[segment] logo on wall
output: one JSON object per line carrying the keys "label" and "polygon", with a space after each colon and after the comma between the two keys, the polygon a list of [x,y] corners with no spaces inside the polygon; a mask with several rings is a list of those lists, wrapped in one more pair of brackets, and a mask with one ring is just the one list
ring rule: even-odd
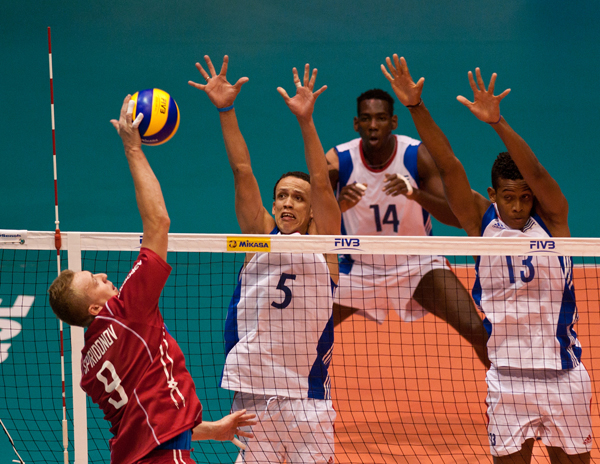
{"label": "logo on wall", "polygon": [[[12,344],[6,342],[15,337],[22,331],[22,324],[13,319],[16,318],[25,318],[28,314],[36,298],[32,296],[18,295],[12,307],[0,307],[0,363],[4,362],[10,354],[8,352]],[[0,299],[0,304],[2,303],[2,299]]]}

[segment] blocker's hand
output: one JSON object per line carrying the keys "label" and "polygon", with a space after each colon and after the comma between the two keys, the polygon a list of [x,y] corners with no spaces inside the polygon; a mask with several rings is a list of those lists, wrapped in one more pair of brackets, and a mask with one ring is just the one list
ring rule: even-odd
{"label": "blocker's hand", "polygon": [[345,186],[341,189],[339,195],[338,199],[338,203],[342,212],[344,212],[354,207],[357,203],[361,201],[368,187],[368,184],[361,184],[353,183]]}
{"label": "blocker's hand", "polygon": [[477,81],[476,83],[471,71],[468,72],[469,82],[474,95],[474,101],[472,102],[462,96],[457,96],[457,100],[467,107],[478,119],[484,122],[495,124],[500,121],[500,101],[510,93],[511,89],[507,89],[499,95],[495,96],[494,91],[497,74],[493,72],[487,91],[481,75],[480,68],[476,68],[476,75]]}
{"label": "blocker's hand", "polygon": [[124,99],[120,114],[119,120],[114,119],[110,121],[117,131],[123,142],[124,147],[126,151],[130,149],[139,148],[141,149],[141,137],[139,133],[138,127],[143,118],[143,113],[139,114],[135,121],[132,120],[134,103],[131,99],[131,95],[128,94]]}
{"label": "blocker's hand", "polygon": [[425,79],[422,76],[416,84],[410,74],[406,61],[404,57],[399,58],[397,54],[393,54],[393,61],[387,56],[386,61],[389,72],[382,63],[381,70],[390,83],[397,97],[402,104],[409,107],[417,106],[421,101],[421,96]]}
{"label": "blocker's hand", "polygon": [[410,183],[408,179],[400,174],[396,173],[397,174],[385,174],[385,180],[383,190],[386,195],[391,195],[393,198],[399,195],[403,195],[410,199],[414,196],[414,189]]}
{"label": "blocker's hand", "polygon": [[296,86],[296,95],[291,99],[284,88],[278,86],[277,90],[283,98],[293,114],[300,120],[311,120],[315,102],[319,95],[327,89],[327,86],[322,86],[318,91],[313,91],[317,74],[317,68],[313,69],[312,76],[310,74],[310,65],[306,63],[304,73],[304,85],[302,85],[296,67],[293,68],[293,79]]}
{"label": "blocker's hand", "polygon": [[234,102],[241,89],[242,85],[250,80],[246,77],[242,77],[233,85],[227,81],[227,72],[229,59],[227,55],[224,56],[222,67],[218,75],[208,55],[205,55],[204,58],[210,73],[206,72],[200,63],[194,64],[208,84],[199,84],[192,81],[188,81],[189,85],[205,92],[213,104],[218,108],[225,108],[231,106]]}

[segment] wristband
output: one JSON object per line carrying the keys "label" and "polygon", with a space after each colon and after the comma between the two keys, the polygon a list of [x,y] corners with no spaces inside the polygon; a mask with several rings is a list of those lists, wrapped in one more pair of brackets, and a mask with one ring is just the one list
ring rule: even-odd
{"label": "wristband", "polygon": [[497,124],[501,121],[502,117],[502,116],[501,114],[498,120],[499,121],[493,122],[489,122],[488,124],[492,125],[496,125]]}
{"label": "wristband", "polygon": [[422,98],[420,98],[419,102],[417,104],[411,105],[405,105],[407,109],[408,108],[414,108],[420,106],[423,102]]}
{"label": "wristband", "polygon": [[230,106],[221,108],[217,108],[218,112],[226,112],[232,110],[234,108],[234,104],[232,103]]}

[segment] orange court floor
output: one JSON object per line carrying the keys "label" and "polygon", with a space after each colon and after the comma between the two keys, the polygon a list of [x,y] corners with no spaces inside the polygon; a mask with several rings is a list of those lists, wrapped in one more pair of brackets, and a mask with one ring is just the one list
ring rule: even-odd
{"label": "orange court floor", "polygon": [[[492,463],[486,428],[486,395],[485,370],[469,345],[449,325],[429,314],[418,321],[406,324],[392,310],[382,326],[355,315],[336,328],[334,353],[331,370],[333,399],[337,415],[335,426],[336,463],[412,463],[427,464],[450,463]],[[583,361],[590,374],[593,389],[592,412],[594,435],[591,461],[600,463],[598,436],[600,432],[600,415],[598,397],[600,390],[600,356],[599,271],[594,267],[575,267],[574,278],[580,320],[575,328],[583,348]],[[473,268],[456,268],[456,273],[468,290],[475,278]],[[539,441],[534,448],[532,463],[550,463],[544,447]]]}

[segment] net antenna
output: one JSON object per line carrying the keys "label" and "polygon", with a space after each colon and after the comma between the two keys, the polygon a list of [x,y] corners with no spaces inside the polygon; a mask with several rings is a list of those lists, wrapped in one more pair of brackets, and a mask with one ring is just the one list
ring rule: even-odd
{"label": "net antenna", "polygon": [[[60,251],[62,243],[59,225],[58,193],[57,186],[57,169],[56,150],[55,127],[53,84],[52,50],[51,43],[51,28],[48,27],[49,70],[50,91],[51,113],[52,138],[53,158],[54,185],[55,207],[55,243],[57,262],[57,275],[61,274],[61,258]],[[61,370],[63,414],[62,424],[64,464],[68,464],[68,428],[66,416],[65,372],[64,348],[63,323],[59,318],[60,344]]]}

